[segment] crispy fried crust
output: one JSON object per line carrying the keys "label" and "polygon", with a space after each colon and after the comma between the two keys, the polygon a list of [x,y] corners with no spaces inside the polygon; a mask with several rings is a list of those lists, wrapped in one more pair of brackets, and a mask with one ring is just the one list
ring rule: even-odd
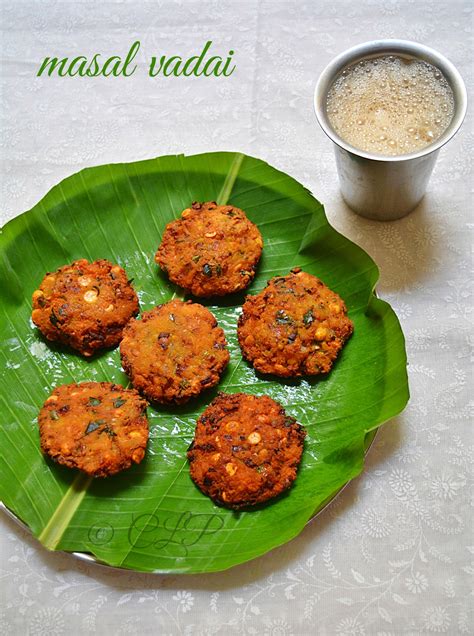
{"label": "crispy fried crust", "polygon": [[268,396],[259,397],[242,393],[229,395],[220,393],[198,419],[194,439],[187,453],[190,466],[191,477],[198,487],[216,503],[234,509],[244,508],[265,502],[289,488],[296,478],[306,433],[294,418],[287,416],[283,408]]}
{"label": "crispy fried crust", "polygon": [[59,268],[56,272],[46,274],[38,289],[33,294],[32,320],[48,340],[58,342],[69,346],[87,357],[93,355],[97,350],[116,346],[120,341],[123,328],[130,318],[138,314],[139,306],[137,295],[128,281],[125,271],[119,266],[102,259],[89,263],[85,258]]}
{"label": "crispy fried crust", "polygon": [[211,312],[200,304],[178,300],[173,300],[142,314],[141,320],[132,319],[125,329],[120,347],[123,368],[129,376],[134,386],[152,401],[163,403],[183,403],[196,396],[203,390],[217,384],[223,371],[229,360],[224,333]]}
{"label": "crispy fried crust", "polygon": [[161,268],[168,273],[170,280],[198,297],[220,296],[239,291],[247,287],[254,278],[256,267],[261,255],[263,244],[261,235],[256,225],[252,223],[241,209],[229,205],[221,206],[214,202],[200,203],[196,202],[182,212],[181,218],[168,224],[163,235],[162,242],[154,258]]}
{"label": "crispy fried crust", "polygon": [[79,384],[70,384],[57,387],[45,402],[39,414],[38,418],[42,451],[55,461],[71,468],[76,468],[94,477],[106,477],[128,468],[134,463],[140,463],[144,456],[148,438],[148,423],[146,415],[147,402],[133,389],[125,389],[121,386],[105,382],[86,382]]}
{"label": "crispy fried crust", "polygon": [[348,318],[346,307],[342,299],[319,279],[296,268],[289,275],[272,278],[264,290],[256,296],[247,296],[238,324],[238,340],[244,356],[261,373],[277,375],[283,377],[320,374],[329,372],[342,347],[353,331],[353,322]]}

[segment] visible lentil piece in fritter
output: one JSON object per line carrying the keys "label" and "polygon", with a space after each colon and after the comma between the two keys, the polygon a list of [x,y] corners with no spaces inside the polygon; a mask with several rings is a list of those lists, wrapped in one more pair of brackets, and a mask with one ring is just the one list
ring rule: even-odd
{"label": "visible lentil piece in fritter", "polygon": [[244,357],[251,362],[256,370],[262,373],[285,377],[320,374],[329,372],[340,351],[353,332],[353,322],[348,318],[346,307],[342,299],[314,276],[295,268],[289,275],[272,278],[264,290],[256,296],[247,296],[238,324],[238,339]]}
{"label": "visible lentil piece in fritter", "polygon": [[33,293],[33,303],[32,320],[47,339],[69,346],[87,357],[92,355],[98,350],[115,346],[120,342],[123,328],[130,318],[137,315],[139,310],[138,298],[123,269],[102,258],[90,263],[84,259],[80,259],[53,272],[46,274],[38,289]]}
{"label": "visible lentil piece in fritter", "polygon": [[246,508],[263,503],[288,489],[296,478],[298,466],[300,462],[306,433],[294,418],[287,416],[282,406],[267,396],[257,396],[241,393],[228,395],[221,393],[206,409],[198,419],[194,439],[188,451],[191,477],[198,487],[216,503],[234,509]]}
{"label": "visible lentil piece in fritter", "polygon": [[211,312],[201,305],[190,301],[173,300],[142,314],[141,320],[131,320],[125,329],[120,347],[123,368],[129,376],[134,387],[140,391],[150,400],[162,403],[183,403],[196,396],[204,390],[217,384],[223,371],[229,360],[229,356],[224,333]]}
{"label": "visible lentil piece in fritter", "polygon": [[146,415],[147,402],[134,390],[106,382],[86,382],[79,384],[62,385],[56,388],[45,402],[39,414],[38,418],[42,451],[58,463],[72,468],[76,468],[94,477],[106,477],[128,468],[134,463],[140,463],[144,456],[148,438],[148,423]]}
{"label": "visible lentil piece in fritter", "polygon": [[161,268],[168,273],[170,280],[194,295],[200,297],[221,296],[245,289],[254,278],[256,267],[261,255],[263,244],[262,237],[256,225],[250,221],[242,210],[230,205],[218,205],[214,202],[196,203],[182,212],[181,218],[168,224],[163,235],[161,244],[154,258]]}

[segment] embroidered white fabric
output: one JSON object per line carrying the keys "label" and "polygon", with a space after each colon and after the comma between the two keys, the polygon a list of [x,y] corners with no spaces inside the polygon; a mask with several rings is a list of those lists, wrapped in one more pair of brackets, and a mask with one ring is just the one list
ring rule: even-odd
{"label": "embroidered white fabric", "polygon": [[[316,634],[340,635],[474,633],[472,610],[468,602],[472,572],[472,447],[470,373],[472,303],[470,242],[473,134],[471,113],[458,136],[442,150],[425,199],[416,211],[401,221],[385,224],[364,220],[351,213],[340,198],[331,144],[316,124],[312,103],[314,85],[320,71],[333,56],[350,46],[371,39],[399,37],[428,44],[449,57],[472,87],[472,4],[467,0],[340,0],[142,1],[67,2],[10,0],[2,2],[2,223],[32,206],[58,181],[85,166],[146,158],[169,153],[238,150],[263,158],[306,184],[325,205],[330,222],[372,255],[382,271],[377,293],[394,305],[407,339],[411,400],[405,412],[382,428],[367,459],[365,471],[297,539],[259,559],[226,572],[204,576],[157,576],[113,571],[77,561],[69,555],[44,551],[28,534],[2,515],[2,604],[0,626],[2,633],[58,636],[62,634],[263,634],[277,636]],[[125,54],[135,39],[141,40],[138,71],[130,78],[35,78],[37,67],[46,55]],[[164,53],[196,54],[209,38],[217,51],[234,50],[237,69],[230,78],[149,78],[146,73],[146,60]]]}

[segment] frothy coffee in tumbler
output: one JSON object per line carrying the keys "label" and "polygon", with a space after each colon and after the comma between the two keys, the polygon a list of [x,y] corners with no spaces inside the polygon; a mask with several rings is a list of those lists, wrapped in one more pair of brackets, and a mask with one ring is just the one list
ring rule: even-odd
{"label": "frothy coffee in tumbler", "polygon": [[360,61],[344,69],[336,78],[328,92],[326,106],[329,123],[339,136],[354,147],[369,153],[393,156],[417,152],[437,140],[448,127],[454,115],[454,96],[451,87],[439,69],[425,61],[393,55],[383,55]]}

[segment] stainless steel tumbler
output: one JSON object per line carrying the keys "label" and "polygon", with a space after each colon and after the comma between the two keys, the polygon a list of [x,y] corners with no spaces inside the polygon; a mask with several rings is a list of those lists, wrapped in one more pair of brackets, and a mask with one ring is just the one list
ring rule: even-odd
{"label": "stainless steel tumbler", "polygon": [[[452,138],[461,125],[465,116],[467,104],[466,88],[459,73],[450,61],[434,50],[418,43],[400,40],[379,40],[358,45],[337,56],[323,71],[315,87],[314,106],[318,121],[323,130],[334,143],[336,160],[342,196],[348,205],[361,216],[378,220],[394,220],[405,216],[417,206],[423,197],[440,148]],[[454,116],[447,129],[435,142],[417,152],[396,156],[379,155],[359,150],[343,140],[332,128],[328,120],[326,108],[327,93],[339,72],[348,66],[361,60],[376,57],[382,55],[397,55],[408,58],[425,60],[439,69],[451,86],[454,96]]]}

